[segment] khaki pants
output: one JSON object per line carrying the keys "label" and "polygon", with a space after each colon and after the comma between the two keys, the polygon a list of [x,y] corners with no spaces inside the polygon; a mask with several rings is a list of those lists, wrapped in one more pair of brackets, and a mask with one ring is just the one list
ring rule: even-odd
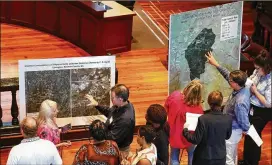
{"label": "khaki pants", "polygon": [[226,141],[226,153],[227,151],[226,158],[226,165],[237,165],[238,160],[237,151],[238,144],[242,137],[242,132],[244,132],[240,129],[232,129],[232,133],[230,138],[227,140]]}

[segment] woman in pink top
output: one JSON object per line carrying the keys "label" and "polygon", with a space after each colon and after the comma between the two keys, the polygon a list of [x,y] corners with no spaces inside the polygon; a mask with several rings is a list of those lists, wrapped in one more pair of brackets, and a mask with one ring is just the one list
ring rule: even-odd
{"label": "woman in pink top", "polygon": [[193,154],[195,146],[188,142],[182,134],[183,126],[185,124],[186,120],[186,112],[194,113],[199,114],[203,114],[203,110],[201,105],[202,101],[202,88],[203,88],[199,80],[193,80],[185,87],[183,91],[174,91],[167,99],[165,103],[165,107],[167,111],[168,117],[168,121],[170,128],[170,135],[169,140],[171,149],[170,158],[170,164],[173,165],[178,165],[180,164],[179,159],[180,149],[186,149],[188,153],[188,164],[190,165],[192,164]]}
{"label": "woman in pink top", "polygon": [[52,142],[57,146],[55,147],[68,146],[72,144],[68,142],[60,143],[60,132],[61,132],[56,123],[56,118],[58,113],[57,104],[55,101],[50,100],[46,100],[42,102],[37,120],[38,125],[38,129],[37,133],[40,138],[48,140]]}

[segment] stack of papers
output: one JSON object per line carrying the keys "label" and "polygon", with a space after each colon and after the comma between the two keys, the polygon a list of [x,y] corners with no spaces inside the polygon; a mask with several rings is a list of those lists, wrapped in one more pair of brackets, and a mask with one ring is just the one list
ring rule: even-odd
{"label": "stack of papers", "polygon": [[189,113],[187,111],[186,116],[186,123],[189,124],[188,130],[193,131],[195,131],[198,121],[198,117],[199,117],[203,114],[199,114]]}

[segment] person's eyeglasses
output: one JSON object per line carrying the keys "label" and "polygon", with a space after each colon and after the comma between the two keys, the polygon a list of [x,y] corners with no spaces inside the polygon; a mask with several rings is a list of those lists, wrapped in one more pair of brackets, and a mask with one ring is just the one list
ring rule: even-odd
{"label": "person's eyeglasses", "polygon": [[255,67],[256,70],[259,70],[261,68],[259,67]]}

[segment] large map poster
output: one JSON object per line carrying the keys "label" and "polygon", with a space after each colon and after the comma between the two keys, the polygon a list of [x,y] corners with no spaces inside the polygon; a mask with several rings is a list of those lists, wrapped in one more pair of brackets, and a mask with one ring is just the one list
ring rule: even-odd
{"label": "large map poster", "polygon": [[57,102],[59,112],[57,118],[57,122],[58,126],[62,126],[66,124],[70,123],[74,126],[81,125],[88,125],[92,120],[97,119],[105,120],[105,117],[98,112],[93,106],[87,106],[90,102],[85,97],[86,94],[92,95],[100,105],[105,105],[110,106],[110,89],[115,83],[115,56],[98,56],[96,57],[64,58],[54,59],[26,60],[19,60],[19,82],[20,88],[19,92],[20,96],[20,111],[19,115],[21,119],[27,116],[37,116],[42,102],[47,99]]}
{"label": "large map poster", "polygon": [[220,90],[223,94],[225,100],[231,92],[229,85],[219,73],[216,68],[206,63],[207,60],[205,55],[208,51],[212,51],[216,60],[218,61],[221,66],[225,67],[231,71],[239,68],[240,60],[240,49],[241,27],[242,23],[243,1],[231,3],[226,4],[192,11],[171,15],[170,20],[169,65],[169,94],[176,90],[183,89],[192,79],[200,79],[204,86],[204,108],[208,110],[207,97],[210,92],[214,90]]}

